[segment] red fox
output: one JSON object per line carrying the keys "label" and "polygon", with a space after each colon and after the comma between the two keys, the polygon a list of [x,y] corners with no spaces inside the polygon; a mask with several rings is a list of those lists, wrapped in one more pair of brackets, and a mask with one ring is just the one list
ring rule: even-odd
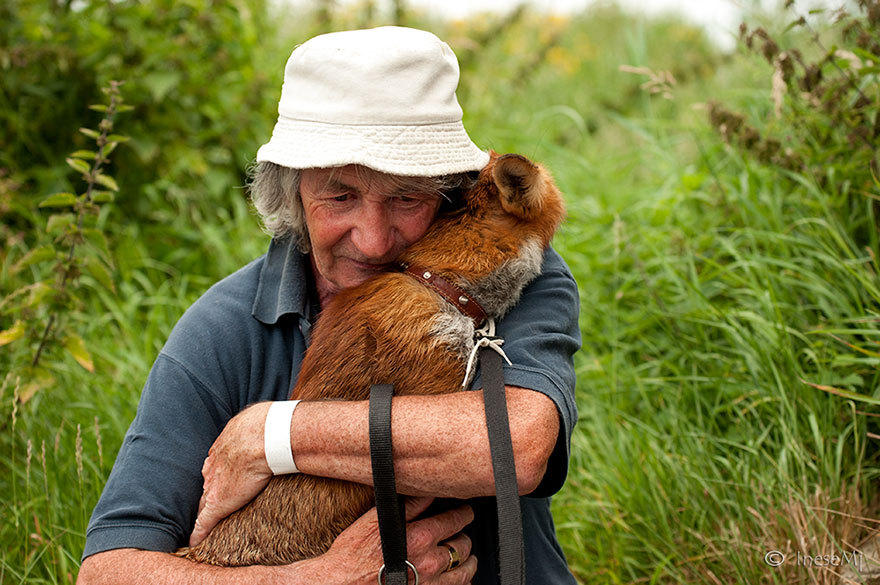
{"label": "red fox", "polygon": [[[315,400],[333,399],[366,400],[372,383],[394,384],[395,394],[443,394],[461,388],[467,358],[474,344],[475,322],[425,285],[403,272],[388,272],[339,293],[322,309],[290,399]],[[563,200],[547,170],[519,155],[494,153],[473,187],[465,195],[462,209],[438,217],[420,240],[410,246],[398,260],[402,266],[419,265],[453,283],[479,302],[489,317],[498,318],[515,304],[523,287],[539,274],[543,253],[565,213]],[[373,505],[373,486],[307,475],[277,475],[253,501],[218,524],[200,545],[178,551],[180,555],[196,561],[225,566],[285,564],[323,554],[342,531]]]}

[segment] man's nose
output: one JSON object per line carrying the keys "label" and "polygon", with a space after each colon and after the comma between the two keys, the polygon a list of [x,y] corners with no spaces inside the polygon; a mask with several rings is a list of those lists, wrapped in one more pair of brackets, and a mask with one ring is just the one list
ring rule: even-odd
{"label": "man's nose", "polygon": [[380,202],[368,202],[361,210],[354,226],[351,238],[354,245],[366,259],[384,259],[394,246],[393,228],[390,221],[389,210]]}

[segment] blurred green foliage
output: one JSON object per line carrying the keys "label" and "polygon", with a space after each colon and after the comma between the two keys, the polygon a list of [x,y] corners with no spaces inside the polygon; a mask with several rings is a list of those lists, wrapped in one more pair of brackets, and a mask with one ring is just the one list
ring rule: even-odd
{"label": "blurred green foliage", "polygon": [[[233,206],[240,204],[247,166],[256,148],[271,131],[278,83],[286,49],[277,50],[278,39],[264,0],[209,1],[199,0],[80,2],[13,0],[0,7],[0,74],[3,80],[0,107],[0,169],[19,186],[18,192],[37,198],[44,193],[73,190],[64,160],[65,153],[85,145],[85,137],[77,135],[76,128],[95,123],[83,106],[100,100],[99,89],[111,79],[125,79],[125,100],[136,108],[125,131],[132,138],[128,148],[120,151],[113,164],[121,186],[113,223],[136,223],[149,242],[164,241],[155,251],[169,252],[192,243],[190,226],[204,222],[222,223]],[[4,238],[11,237],[10,225],[32,230],[37,222],[26,202],[16,200],[4,214]],[[201,270],[201,261],[191,258],[182,269]]]}

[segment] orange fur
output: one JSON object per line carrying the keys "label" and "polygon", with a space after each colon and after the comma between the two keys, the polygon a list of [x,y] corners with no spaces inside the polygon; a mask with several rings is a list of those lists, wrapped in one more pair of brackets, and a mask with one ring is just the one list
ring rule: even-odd
{"label": "orange fur", "polygon": [[[365,400],[374,383],[392,383],[396,394],[441,394],[459,389],[465,366],[459,353],[432,334],[431,323],[445,302],[437,294],[403,273],[385,273],[337,294],[320,313],[291,398],[310,400],[334,399]],[[452,282],[476,282],[515,258],[524,242],[535,240],[546,247],[564,214],[563,200],[546,170],[518,155],[499,156],[493,152],[475,187],[466,194],[464,211],[437,218],[424,236],[405,251],[399,261],[423,265]],[[221,565],[284,564],[324,553],[339,533],[374,504],[372,486],[299,474],[275,477],[258,497],[218,525],[200,545],[180,551],[181,556],[202,562]]]}

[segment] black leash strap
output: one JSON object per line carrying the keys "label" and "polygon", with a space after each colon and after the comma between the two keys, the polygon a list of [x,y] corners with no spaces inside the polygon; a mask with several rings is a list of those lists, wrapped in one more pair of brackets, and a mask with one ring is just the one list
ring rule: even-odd
{"label": "black leash strap", "polygon": [[523,540],[521,512],[512,443],[510,432],[501,356],[491,348],[481,347],[480,354],[485,411],[496,492],[496,505],[498,518],[500,585],[520,585],[524,583],[524,563]]}
{"label": "black leash strap", "polygon": [[407,585],[407,554],[405,513],[397,494],[392,455],[391,420],[391,411],[393,387],[387,384],[376,384],[371,387],[369,403],[369,422],[370,450],[375,497],[385,570],[380,572],[380,584],[383,576],[385,585]]}
{"label": "black leash strap", "polygon": [[[521,585],[525,582],[522,522],[512,443],[510,432],[501,356],[491,348],[483,347],[480,351],[485,412],[495,484],[498,522],[500,585]],[[385,383],[371,386],[369,405],[369,423],[370,449],[375,496],[384,563],[384,583],[388,585],[407,585],[407,555],[405,513],[397,494],[392,457],[391,426],[391,401],[394,387]]]}

